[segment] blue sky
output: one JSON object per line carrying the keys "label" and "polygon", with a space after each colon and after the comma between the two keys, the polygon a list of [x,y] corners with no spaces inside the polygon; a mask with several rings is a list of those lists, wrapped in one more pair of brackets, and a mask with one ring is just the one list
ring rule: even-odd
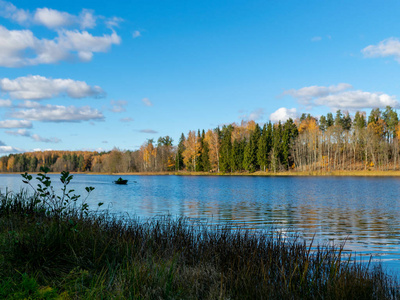
{"label": "blue sky", "polygon": [[114,147],[124,150],[135,150],[148,139],[169,135],[177,142],[181,133],[191,130],[215,128],[219,125],[253,119],[260,123],[296,118],[304,112],[318,116],[339,109],[352,113],[389,105],[398,109],[400,65],[399,1],[359,1],[105,1],[0,1],[0,155],[35,150],[110,150]]}

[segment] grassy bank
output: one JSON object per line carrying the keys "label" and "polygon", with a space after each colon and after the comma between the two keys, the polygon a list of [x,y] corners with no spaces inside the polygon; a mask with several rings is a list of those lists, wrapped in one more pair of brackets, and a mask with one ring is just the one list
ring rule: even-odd
{"label": "grassy bank", "polygon": [[380,267],[369,268],[367,264],[355,263],[343,256],[340,248],[322,246],[313,251],[301,240],[284,239],[281,235],[264,232],[233,231],[228,227],[214,228],[185,219],[160,218],[143,222],[133,219],[116,218],[105,213],[99,214],[88,213],[80,207],[66,210],[48,209],[37,197],[28,197],[24,194],[0,195],[0,299],[285,299],[388,299],[399,298],[398,283],[384,273]]}

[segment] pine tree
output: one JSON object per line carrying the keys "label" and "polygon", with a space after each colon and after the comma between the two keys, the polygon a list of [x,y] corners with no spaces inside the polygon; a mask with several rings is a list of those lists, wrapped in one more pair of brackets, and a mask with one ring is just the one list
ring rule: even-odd
{"label": "pine tree", "polygon": [[186,139],[183,133],[182,133],[180,138],[176,153],[176,157],[175,161],[176,169],[177,171],[185,169],[184,168],[183,153],[185,149],[184,143]]}
{"label": "pine tree", "polygon": [[283,129],[282,139],[281,150],[282,163],[286,170],[287,168],[293,164],[293,160],[290,156],[290,152],[292,148],[292,144],[294,140],[298,135],[298,131],[297,126],[296,126],[291,118],[289,118],[285,123]]}
{"label": "pine tree", "polygon": [[209,172],[211,168],[211,165],[209,157],[209,148],[208,144],[205,140],[205,132],[203,129],[201,137],[201,153],[200,160],[202,168],[202,172],[203,171]]}
{"label": "pine tree", "polygon": [[359,129],[366,127],[366,123],[365,116],[364,114],[357,111],[354,118],[354,122],[353,122],[355,127]]}
{"label": "pine tree", "polygon": [[221,131],[221,138],[220,153],[219,157],[220,165],[220,171],[223,172],[229,172],[232,170],[231,165],[231,149],[232,151],[231,134],[233,129],[232,125],[227,125],[229,126],[224,126]]}
{"label": "pine tree", "polygon": [[269,152],[267,148],[267,128],[266,124],[264,124],[261,136],[258,142],[257,159],[257,161],[260,166],[261,170],[265,172],[268,161],[268,156]]}
{"label": "pine tree", "polygon": [[257,136],[256,130],[251,133],[251,134],[248,142],[245,147],[244,151],[243,164],[244,169],[250,172],[254,172],[256,171],[257,163],[257,159],[256,144]]}
{"label": "pine tree", "polygon": [[231,161],[232,171],[236,172],[239,171],[243,170],[243,162],[244,150],[246,142],[244,139],[240,141],[236,140],[235,139],[232,145],[231,157]]}

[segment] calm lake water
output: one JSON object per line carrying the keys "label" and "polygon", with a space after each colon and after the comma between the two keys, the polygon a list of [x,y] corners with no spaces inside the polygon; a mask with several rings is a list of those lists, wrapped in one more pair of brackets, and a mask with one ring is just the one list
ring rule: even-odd
{"label": "calm lake water", "polygon": [[[160,176],[122,176],[129,180],[128,185],[116,185],[111,182],[119,176],[99,175],[75,175],[70,187],[75,189],[77,194],[85,195],[85,186],[96,187],[86,202],[94,208],[98,202],[102,202],[114,213],[128,214],[142,219],[159,215],[169,214],[174,216],[181,215],[206,221],[213,224],[230,222],[234,225],[239,225],[252,229],[261,229],[272,228],[298,232],[309,241],[314,237],[316,242],[339,244],[346,240],[345,249],[354,251],[363,256],[373,255],[375,261],[379,260],[391,271],[400,272],[400,178],[382,177],[367,178],[363,177],[266,177]],[[17,191],[27,187],[22,181],[21,175],[0,175],[0,190],[3,194],[6,189]],[[60,188],[59,175],[50,175],[57,192]]]}

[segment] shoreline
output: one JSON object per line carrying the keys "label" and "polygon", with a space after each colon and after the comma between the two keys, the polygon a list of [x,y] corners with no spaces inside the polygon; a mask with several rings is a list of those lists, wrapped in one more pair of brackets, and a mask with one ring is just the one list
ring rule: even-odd
{"label": "shoreline", "polygon": [[[125,172],[117,173],[95,172],[69,172],[73,175],[77,174],[92,175],[106,175],[125,176],[129,175],[144,176],[169,176],[173,175],[178,176],[246,176],[269,177],[345,177],[400,177],[400,170],[396,171],[391,170],[389,171],[361,170],[355,171],[332,171],[328,172],[314,171],[294,171],[276,172],[278,173],[258,171],[253,173],[238,172],[232,173],[192,172],[181,171],[177,172],[173,171],[167,172]],[[15,174],[23,174],[23,172],[0,172],[0,175]],[[60,174],[60,172],[48,172],[48,174]],[[28,174],[36,174],[41,172],[28,172]]]}

